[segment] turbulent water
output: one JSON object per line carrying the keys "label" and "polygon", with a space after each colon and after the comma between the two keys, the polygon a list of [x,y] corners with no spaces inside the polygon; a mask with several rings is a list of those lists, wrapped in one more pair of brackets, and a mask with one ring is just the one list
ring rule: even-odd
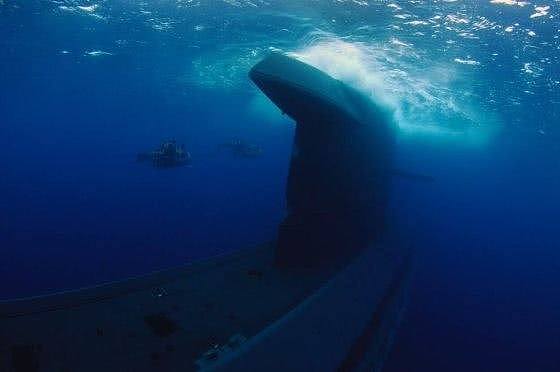
{"label": "turbulent water", "polygon": [[[417,268],[408,311],[386,369],[394,371],[476,370],[501,371],[552,371],[560,369],[560,255],[558,251],[560,170],[559,121],[560,83],[560,1],[474,0],[347,1],[147,0],[0,0],[0,283],[0,298],[9,298],[83,286],[133,275],[258,243],[273,238],[284,211],[284,189],[294,125],[260,94],[247,77],[249,68],[271,51],[282,51],[311,64],[364,92],[393,111],[399,130],[398,168],[435,177],[431,184],[394,179],[391,225],[416,252]],[[150,149],[168,137],[186,144],[193,157],[193,167],[161,171],[134,162],[136,153]],[[220,144],[238,138],[261,145],[264,155],[254,159],[235,158],[220,150]]]}

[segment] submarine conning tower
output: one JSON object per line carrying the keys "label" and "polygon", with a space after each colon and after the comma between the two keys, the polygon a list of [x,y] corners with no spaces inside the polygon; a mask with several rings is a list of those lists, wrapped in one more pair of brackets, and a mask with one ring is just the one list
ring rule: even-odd
{"label": "submarine conning tower", "polygon": [[263,93],[296,122],[296,127],[286,191],[287,205],[287,215],[279,227],[276,254],[276,263],[281,266],[292,267],[313,266],[342,261],[378,238],[384,230],[395,136],[394,124],[391,112],[360,92],[318,69],[295,58],[279,53],[272,53],[251,69],[250,77]]}

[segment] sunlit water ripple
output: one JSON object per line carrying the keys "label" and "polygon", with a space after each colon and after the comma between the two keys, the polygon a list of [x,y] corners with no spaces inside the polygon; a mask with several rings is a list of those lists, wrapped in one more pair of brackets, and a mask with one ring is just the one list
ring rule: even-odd
{"label": "sunlit water ripple", "polygon": [[[393,107],[402,126],[421,126],[461,130],[475,126],[493,126],[520,127],[544,134],[552,130],[551,124],[558,115],[554,102],[558,102],[560,78],[554,67],[558,65],[560,52],[558,12],[558,0],[547,4],[502,0],[464,2],[449,0],[436,3],[429,1],[349,1],[280,3],[263,1],[229,0],[220,3],[190,0],[148,2],[144,1],[121,2],[117,1],[53,0],[39,2],[41,6],[48,6],[55,15],[68,20],[79,17],[92,19],[91,27],[95,30],[137,28],[151,29],[161,39],[179,43],[182,47],[190,49],[191,60],[184,60],[185,70],[177,72],[176,80],[182,84],[221,90],[250,90],[246,75],[249,67],[270,50],[293,52],[341,79],[349,82]],[[130,46],[152,48],[154,40],[139,40],[114,33],[116,39],[105,45],[83,45],[83,51],[55,51],[59,53],[78,52],[88,57],[106,57],[121,53],[134,53]],[[528,120],[524,109],[526,103],[545,114],[542,120]],[[4,1],[3,11],[16,11],[14,1]],[[545,99],[535,103],[533,97],[536,93]]]}

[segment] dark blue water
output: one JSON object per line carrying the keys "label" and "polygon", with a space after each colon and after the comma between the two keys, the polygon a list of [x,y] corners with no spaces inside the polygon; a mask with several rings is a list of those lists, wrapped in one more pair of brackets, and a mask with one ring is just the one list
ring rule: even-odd
{"label": "dark blue water", "polygon": [[[85,286],[136,275],[271,240],[284,213],[284,189],[293,135],[293,124],[269,106],[247,79],[247,70],[272,48],[292,52],[394,108],[401,131],[397,161],[401,169],[432,175],[436,181],[430,184],[394,179],[390,224],[406,243],[415,248],[417,262],[409,309],[387,367],[390,371],[560,371],[560,257],[558,240],[560,201],[560,154],[558,122],[560,42],[559,2],[536,4],[473,2],[295,2],[97,1],[29,1],[3,0],[0,9],[0,298],[20,297]],[[192,167],[160,170],[135,162],[136,153],[149,150],[170,137],[186,144],[193,157]],[[238,138],[263,146],[263,156],[246,160],[220,150],[219,144]]]}

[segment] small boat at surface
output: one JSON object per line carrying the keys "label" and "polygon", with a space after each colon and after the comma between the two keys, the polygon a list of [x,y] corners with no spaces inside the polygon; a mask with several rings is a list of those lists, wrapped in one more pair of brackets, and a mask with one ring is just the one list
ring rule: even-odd
{"label": "small boat at surface", "polygon": [[285,55],[273,53],[253,67],[249,77],[277,106],[297,123],[286,193],[288,214],[278,228],[278,239],[270,243],[188,265],[118,282],[53,295],[0,302],[0,371],[170,371],[209,370],[232,371],[347,371],[380,370],[390,349],[405,306],[410,272],[409,248],[388,240],[386,217],[394,139],[394,128],[389,114],[381,107],[348,86],[307,64]]}

